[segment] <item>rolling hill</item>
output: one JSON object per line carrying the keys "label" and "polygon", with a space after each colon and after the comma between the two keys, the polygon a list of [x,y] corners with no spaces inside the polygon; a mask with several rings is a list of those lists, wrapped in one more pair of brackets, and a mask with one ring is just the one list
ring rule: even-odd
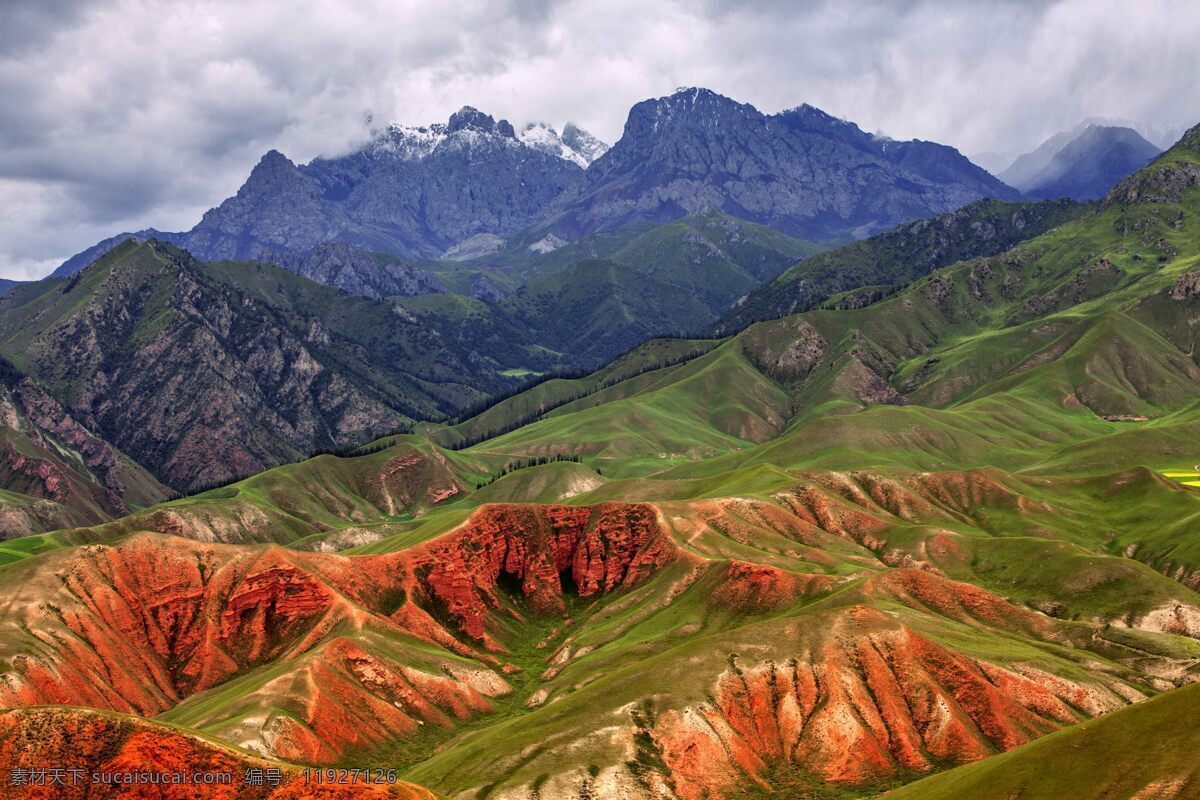
{"label": "rolling hill", "polygon": [[1021,204],[984,200],[937,217],[905,223],[888,232],[829,251],[795,265],[738,300],[724,316],[719,329],[736,332],[750,323],[812,309],[826,301],[846,308],[869,304],[934,270],[970,258],[995,255],[1084,213],[1083,208],[1068,202]]}
{"label": "rolling hill", "polygon": [[[1018,796],[1035,800],[1074,796],[1168,800],[1183,800],[1200,796],[1200,779],[1195,762],[1187,755],[1195,749],[1195,729],[1186,722],[1196,714],[1200,693],[1194,685],[1050,736],[1003,755],[926,779],[885,795],[891,800],[956,798],[969,797],[985,800]],[[1152,749],[1153,755],[1130,749],[1131,741]]]}

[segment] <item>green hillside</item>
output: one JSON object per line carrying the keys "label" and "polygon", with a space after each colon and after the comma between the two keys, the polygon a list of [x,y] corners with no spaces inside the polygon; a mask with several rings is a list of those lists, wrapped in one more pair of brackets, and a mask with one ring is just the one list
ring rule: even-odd
{"label": "green hillside", "polygon": [[[1174,453],[1134,450],[1117,443],[1135,426],[1154,433],[1170,424],[1173,436],[1195,437],[1192,427],[1175,413],[1196,395],[1200,373],[1192,357],[1197,298],[1193,291],[1200,242],[1193,226],[1176,224],[1177,207],[1141,203],[1100,207],[1002,255],[955,264],[863,309],[821,310],[754,325],[696,361],[551,411],[530,427],[478,446],[483,452],[532,452],[554,448],[591,455],[600,453],[698,462],[666,476],[708,474],[754,463],[837,468],[883,463],[917,468],[997,466],[1028,469],[1084,446],[1094,451],[1113,435],[1112,452],[1104,464],[1171,466],[1188,446],[1180,439]],[[735,452],[724,460],[705,462],[700,458]],[[1089,469],[1088,461],[1079,458],[1070,469]],[[669,419],[655,418],[656,409],[670,409]],[[639,413],[656,424],[638,425]]]}
{"label": "green hillside", "polygon": [[647,277],[629,267],[609,261],[584,261],[564,270],[533,279],[495,304],[449,294],[399,299],[395,302],[431,328],[445,332],[452,342],[491,354],[513,373],[535,373],[592,368],[654,336],[696,333],[708,328],[716,316],[687,290]]}
{"label": "green hillside", "polygon": [[808,310],[824,303],[845,307],[858,307],[873,302],[911,281],[957,261],[999,253],[1085,213],[1087,207],[1067,201],[1049,201],[1038,203],[1022,203],[982,200],[941,216],[904,223],[891,231],[838,248],[798,264],[749,293],[727,313],[721,327],[734,332],[754,322]]}
{"label": "green hillside", "polygon": [[[544,252],[529,247],[534,243],[520,238],[507,249],[465,264],[438,268],[457,293],[394,299],[397,303],[430,326],[448,333],[453,340],[499,361],[511,375],[592,369],[651,337],[698,333],[709,330],[735,299],[823,248],[761,226],[718,213],[653,226],[635,225],[598,233]],[[505,287],[505,297],[484,300],[466,296],[470,275]]]}
{"label": "green hillside", "polygon": [[437,418],[512,383],[412,317],[400,316],[390,303],[357,297],[312,282],[279,268],[248,264],[207,265],[164,243],[136,244],[131,239],[72,277],[26,284],[5,295],[0,310],[0,352],[40,383],[89,429],[126,452],[164,482],[182,490],[251,473],[320,449],[356,443],[405,425],[414,418]]}
{"label": "green hillside", "polygon": [[526,277],[558,271],[585,260],[604,259],[630,266],[643,273],[669,283],[692,286],[703,295],[714,299],[729,296],[723,307],[739,294],[729,294],[742,286],[744,291],[772,278],[796,262],[822,251],[821,246],[718,211],[656,225],[634,224],[590,234],[574,242],[565,242],[546,253],[532,247],[541,231],[529,232],[518,237],[505,250],[481,260]]}

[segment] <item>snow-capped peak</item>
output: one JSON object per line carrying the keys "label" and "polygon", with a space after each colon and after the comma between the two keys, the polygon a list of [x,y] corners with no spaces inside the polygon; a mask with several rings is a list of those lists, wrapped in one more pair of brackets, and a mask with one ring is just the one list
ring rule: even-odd
{"label": "snow-capped peak", "polygon": [[375,133],[375,138],[368,147],[376,155],[385,155],[404,160],[417,160],[425,158],[441,148],[449,146],[455,149],[470,148],[483,142],[497,143],[503,146],[519,146],[512,126],[505,119],[495,120],[490,116],[470,106],[465,106],[451,115],[447,123],[437,123],[426,126],[412,126],[393,123]]}
{"label": "snow-capped peak", "polygon": [[524,127],[517,138],[527,146],[574,163],[584,168],[607,150],[608,146],[572,123],[568,123],[561,134],[552,126],[544,122],[531,122]]}
{"label": "snow-capped peak", "polygon": [[589,164],[597,159],[609,150],[609,145],[572,122],[568,122],[564,127],[562,134],[562,141],[569,148],[584,158]]}
{"label": "snow-capped peak", "polygon": [[376,154],[388,154],[404,160],[412,160],[424,158],[434,151],[447,137],[446,124],[435,124],[428,126],[408,126],[392,123],[375,137],[370,149]]}
{"label": "snow-capped peak", "polygon": [[449,122],[422,126],[412,126],[393,123],[375,133],[375,137],[368,148],[372,154],[406,160],[421,160],[441,149],[473,149],[478,146],[528,147],[570,162],[584,168],[609,149],[607,145],[572,123],[568,123],[561,134],[554,127],[542,122],[529,123],[518,134],[506,120],[497,120],[469,106],[465,106],[450,117]]}

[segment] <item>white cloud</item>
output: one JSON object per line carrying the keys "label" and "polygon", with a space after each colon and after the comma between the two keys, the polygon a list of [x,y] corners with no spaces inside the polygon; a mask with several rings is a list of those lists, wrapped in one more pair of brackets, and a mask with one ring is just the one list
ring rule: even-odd
{"label": "white cloud", "polygon": [[258,157],[273,146],[298,161],[346,151],[365,138],[364,110],[383,120],[420,124],[444,119],[464,103],[513,120],[575,121],[611,142],[618,137],[630,104],[683,85],[704,85],[770,112],[805,102],[895,136],[933,139],[970,152],[1027,149],[1052,133],[1093,115],[1153,122],[1199,118],[1200,10],[1174,3],[1079,0],[1043,3],[925,1],[830,3],[608,0],[476,2],[262,2],[251,0],[178,3],[122,0],[28,4],[0,3],[0,274],[27,277],[108,235],[131,228],[189,228],[207,208],[234,192]]}

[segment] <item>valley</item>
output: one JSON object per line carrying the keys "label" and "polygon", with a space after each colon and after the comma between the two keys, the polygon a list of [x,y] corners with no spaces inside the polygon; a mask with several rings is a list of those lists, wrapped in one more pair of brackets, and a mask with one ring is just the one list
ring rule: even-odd
{"label": "valley", "polygon": [[[1200,361],[1200,127],[1093,201],[1026,200],[948,147],[875,138],[808,105],[770,116],[701,89],[635,105],[622,138],[602,155],[592,137],[516,129],[468,107],[433,128],[390,129],[366,151],[298,166],[273,151],[238,192],[187,233],[126,237],[76,270],[9,288],[0,299],[0,445],[0,758],[11,769],[71,758],[92,768],[279,769],[279,785],[210,796],[455,798],[459,800],[1061,797],[1200,798],[1192,717],[1200,678]],[[370,186],[382,182],[388,207],[452,194],[462,150],[479,147],[542,189],[477,231],[463,204],[421,204],[420,223],[378,215]],[[796,186],[819,139],[829,181],[860,175],[872,188],[852,207],[816,209]],[[386,785],[311,788],[301,769],[368,767],[393,771]],[[735,169],[688,172],[733,140],[755,155]],[[695,198],[724,187],[704,208],[683,208],[662,186]],[[446,161],[423,173],[413,153]],[[1150,740],[1135,758],[1123,745]]]}

